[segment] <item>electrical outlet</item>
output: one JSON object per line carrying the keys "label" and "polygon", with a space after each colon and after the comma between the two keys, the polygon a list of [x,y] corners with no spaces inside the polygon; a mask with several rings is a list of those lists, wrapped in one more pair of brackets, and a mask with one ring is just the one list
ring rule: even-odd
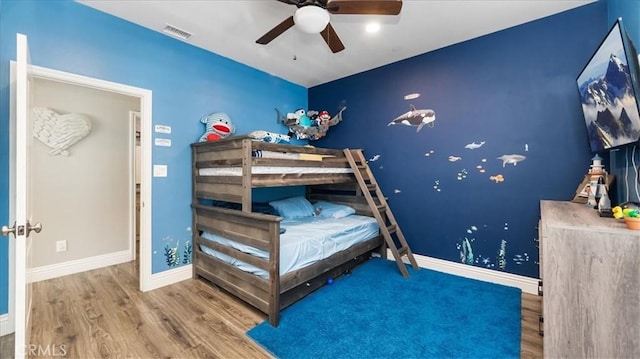
{"label": "electrical outlet", "polygon": [[62,252],[67,250],[67,244],[66,240],[62,240],[60,241],[56,241],[56,252]]}

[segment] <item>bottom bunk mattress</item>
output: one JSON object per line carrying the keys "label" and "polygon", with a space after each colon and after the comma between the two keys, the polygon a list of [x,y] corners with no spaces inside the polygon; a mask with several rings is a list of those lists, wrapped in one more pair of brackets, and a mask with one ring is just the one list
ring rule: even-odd
{"label": "bottom bunk mattress", "polygon": [[[296,219],[286,219],[281,221],[280,227],[286,231],[280,235],[280,275],[297,270],[329,257],[354,245],[371,239],[379,234],[379,227],[375,218],[366,216],[353,215],[341,218],[308,217]],[[202,245],[201,250],[207,254],[231,264],[247,272],[255,274],[264,278],[268,278],[268,272]],[[268,252],[251,247],[204,231],[202,237],[249,254],[266,259],[270,258]]]}

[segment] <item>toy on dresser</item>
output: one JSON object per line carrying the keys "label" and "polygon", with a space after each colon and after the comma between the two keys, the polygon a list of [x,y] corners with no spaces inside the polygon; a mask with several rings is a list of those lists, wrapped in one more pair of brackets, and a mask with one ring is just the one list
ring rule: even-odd
{"label": "toy on dresser", "polygon": [[602,163],[602,158],[596,154],[592,159],[592,163],[588,172],[590,177],[589,181],[588,196],[586,207],[598,208],[601,213],[610,213],[611,207],[611,203],[608,194],[607,182],[606,180],[608,175]]}

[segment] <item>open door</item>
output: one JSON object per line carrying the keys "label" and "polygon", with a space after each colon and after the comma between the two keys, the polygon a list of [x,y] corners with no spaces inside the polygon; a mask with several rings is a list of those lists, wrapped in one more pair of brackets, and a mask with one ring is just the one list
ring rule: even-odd
{"label": "open door", "polygon": [[29,345],[31,294],[30,285],[26,277],[26,272],[30,265],[31,241],[30,235],[32,231],[40,232],[41,228],[40,223],[32,225],[29,209],[29,195],[30,189],[28,153],[32,139],[30,134],[29,109],[29,54],[26,35],[17,34],[17,44],[15,88],[15,112],[14,123],[12,127],[14,131],[11,152],[13,167],[11,175],[11,197],[10,220],[13,224],[2,226],[2,235],[13,234],[15,241],[13,246],[14,250],[13,275],[14,289],[13,298],[9,298],[13,307],[15,326],[15,358],[24,358]]}

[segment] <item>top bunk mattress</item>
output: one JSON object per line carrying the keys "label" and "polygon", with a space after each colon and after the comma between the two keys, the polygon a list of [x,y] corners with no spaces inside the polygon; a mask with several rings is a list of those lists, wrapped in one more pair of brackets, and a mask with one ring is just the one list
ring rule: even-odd
{"label": "top bunk mattress", "polygon": [[[352,169],[348,167],[329,167],[307,166],[277,166],[253,165],[251,168],[251,174],[320,174],[353,173]],[[318,162],[327,157],[336,157],[329,155],[312,155],[306,154],[258,150],[252,152],[252,157],[257,158],[282,159],[291,160],[301,160]],[[200,176],[242,176],[243,167],[213,167],[209,168],[200,168],[198,172]]]}
{"label": "top bunk mattress", "polygon": [[[336,167],[293,167],[271,166],[251,166],[251,174],[317,174],[340,173],[353,173],[352,168]],[[203,168],[199,169],[199,176],[242,176],[242,167],[218,167],[216,168]]]}
{"label": "top bunk mattress", "polygon": [[[340,219],[317,217],[308,217],[297,219],[285,219],[281,221],[280,227],[286,229],[285,233],[280,235],[280,275],[288,272],[298,270],[346,249],[358,243],[364,242],[378,235],[379,227],[375,218],[366,216],[351,215]],[[222,244],[261,258],[268,259],[269,253],[210,233],[204,232],[202,237]],[[232,264],[245,271],[253,273],[264,278],[268,278],[268,272],[201,245],[201,250],[208,254]]]}

